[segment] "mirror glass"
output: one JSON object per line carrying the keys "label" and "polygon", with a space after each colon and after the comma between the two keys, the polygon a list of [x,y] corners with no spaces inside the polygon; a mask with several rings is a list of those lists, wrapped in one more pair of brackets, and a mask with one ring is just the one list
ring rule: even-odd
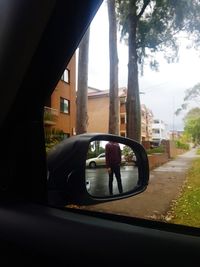
{"label": "mirror glass", "polygon": [[136,156],[132,148],[126,145],[119,143],[100,140],[102,141],[94,141],[90,143],[87,155],[86,166],[86,187],[89,194],[94,197],[105,197],[115,195],[119,195],[128,192],[132,190],[137,186],[139,179],[138,169]]}

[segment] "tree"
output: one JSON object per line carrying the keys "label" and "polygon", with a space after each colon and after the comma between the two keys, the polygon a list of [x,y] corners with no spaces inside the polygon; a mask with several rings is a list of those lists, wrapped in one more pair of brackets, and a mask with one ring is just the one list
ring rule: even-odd
{"label": "tree", "polygon": [[186,90],[185,93],[184,102],[181,106],[181,107],[176,110],[175,115],[179,115],[182,111],[187,109],[188,106],[190,101],[194,101],[198,103],[199,105],[200,101],[200,83],[197,84],[193,86],[193,87]]}
{"label": "tree", "polygon": [[76,134],[81,134],[87,132],[88,116],[87,110],[88,96],[88,62],[89,42],[90,30],[88,27],[88,29],[83,37],[79,46],[78,70],[78,77],[77,98],[77,103],[76,124]]}
{"label": "tree", "polygon": [[188,101],[193,100],[200,102],[200,83],[197,84],[191,88],[186,90],[185,97],[184,96],[184,101]]}
{"label": "tree", "polygon": [[160,51],[165,52],[165,57],[169,63],[174,61],[178,56],[178,52],[177,33],[183,30],[193,35],[194,40],[198,46],[199,37],[200,21],[199,13],[200,9],[200,3],[196,0],[181,0],[177,1],[173,0],[118,0],[118,17],[121,28],[121,34],[128,44],[129,49],[128,70],[127,102],[126,106],[127,120],[127,136],[140,142],[141,134],[141,124],[140,103],[138,74],[138,66],[139,64],[142,70],[145,60],[149,59],[150,65],[153,69],[158,69],[158,63],[153,56],[155,52]]}
{"label": "tree", "polygon": [[186,122],[192,119],[193,121],[193,119],[197,119],[200,118],[200,108],[196,107],[196,108],[191,109],[186,115],[184,118],[185,123]]}
{"label": "tree", "polygon": [[110,79],[109,110],[109,133],[118,135],[119,133],[119,107],[118,86],[118,62],[117,41],[117,26],[116,17],[115,4],[115,0],[108,0],[107,3],[108,7],[109,29],[109,48],[110,70]]}
{"label": "tree", "polygon": [[196,144],[200,144],[200,108],[193,108],[195,109],[191,109],[186,115],[184,119],[185,123],[185,125],[184,130],[187,136],[192,138],[192,141]]}

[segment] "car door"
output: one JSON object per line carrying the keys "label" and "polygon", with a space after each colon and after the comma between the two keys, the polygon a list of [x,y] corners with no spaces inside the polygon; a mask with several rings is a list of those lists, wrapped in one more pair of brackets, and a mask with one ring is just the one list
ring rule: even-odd
{"label": "car door", "polygon": [[97,159],[98,165],[105,166],[106,165],[105,158],[105,153],[102,153],[104,154],[100,154],[98,157],[98,161]]}
{"label": "car door", "polygon": [[79,265],[106,266],[110,265],[133,266],[149,265],[158,266],[175,264],[192,266],[199,263],[199,249],[200,245],[199,230],[190,227],[178,226],[119,215],[83,210],[75,207],[67,208],[63,207],[57,208],[47,204],[47,172],[44,133],[43,128],[43,110],[45,98],[51,94],[63,72],[65,67],[76,48],[101,2],[97,0],[75,1],[12,1],[4,0],[0,2],[1,17],[0,40],[1,44],[0,63],[0,84],[1,114],[0,118],[1,132],[1,141],[0,214],[0,232],[1,262],[2,266],[11,266],[15,265],[26,266],[75,266]]}

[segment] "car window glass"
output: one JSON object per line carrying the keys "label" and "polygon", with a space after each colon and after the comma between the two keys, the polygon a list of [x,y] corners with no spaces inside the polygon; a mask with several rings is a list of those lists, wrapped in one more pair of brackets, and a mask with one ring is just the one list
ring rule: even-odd
{"label": "car window glass", "polygon": [[[199,102],[200,82],[199,78],[200,60],[199,54],[200,50],[200,36],[198,28],[198,19],[185,13],[184,1],[180,1],[180,5],[175,6],[172,13],[177,9],[182,10],[184,21],[177,17],[185,30],[181,30],[178,23],[166,29],[167,23],[174,20],[154,10],[155,3],[147,7],[142,15],[138,24],[137,49],[137,61],[130,70],[129,47],[129,34],[122,18],[126,11],[125,7],[116,3],[117,47],[117,60],[113,61],[116,55],[114,49],[110,60],[109,43],[109,29],[108,2],[104,1],[101,6],[79,46],[66,67],[60,80],[51,96],[46,101],[44,108],[44,125],[47,155],[56,144],[65,139],[85,131],[89,133],[95,132],[104,133],[109,133],[109,126],[110,98],[114,97],[110,89],[110,63],[113,67],[118,66],[118,93],[117,97],[118,113],[116,122],[118,135],[131,138],[139,138],[148,155],[150,171],[150,182],[146,191],[136,196],[122,200],[79,208],[148,219],[178,224],[200,227],[199,219],[200,213],[200,179],[199,174],[200,164],[199,151],[200,135],[200,115]],[[97,161],[106,157],[102,149],[97,156],[90,157],[90,167],[93,168],[97,165]],[[127,127],[133,120],[138,130],[130,137]],[[132,108],[132,112],[128,115],[127,107],[135,97],[139,100]],[[198,3],[192,1],[191,14],[200,10]],[[87,93],[87,105],[81,102],[80,91]],[[138,94],[132,95],[131,101],[128,94],[138,86]],[[163,32],[153,26],[155,21],[163,28]],[[139,82],[131,85],[131,77],[136,77]],[[87,84],[86,88],[81,83],[85,76]],[[143,13],[141,6],[143,1],[135,1],[141,4],[137,9]],[[85,126],[85,129],[81,128],[80,118]],[[164,5],[163,10],[173,10]],[[84,122],[83,114],[87,114]],[[173,26],[175,32],[170,32]],[[133,69],[138,72],[135,76]],[[163,38],[161,43],[158,37]],[[164,20],[159,19],[162,15]]]}

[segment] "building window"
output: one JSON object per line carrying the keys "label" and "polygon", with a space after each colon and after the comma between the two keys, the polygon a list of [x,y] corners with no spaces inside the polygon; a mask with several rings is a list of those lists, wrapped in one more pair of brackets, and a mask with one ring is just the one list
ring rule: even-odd
{"label": "building window", "polygon": [[67,83],[70,83],[70,73],[69,69],[65,69],[65,70],[62,76],[61,75],[61,80]]}
{"label": "building window", "polygon": [[158,134],[160,133],[160,129],[153,129],[153,133]]}
{"label": "building window", "polygon": [[69,114],[70,112],[70,101],[61,97],[60,100],[60,112],[64,112],[62,113]]}

